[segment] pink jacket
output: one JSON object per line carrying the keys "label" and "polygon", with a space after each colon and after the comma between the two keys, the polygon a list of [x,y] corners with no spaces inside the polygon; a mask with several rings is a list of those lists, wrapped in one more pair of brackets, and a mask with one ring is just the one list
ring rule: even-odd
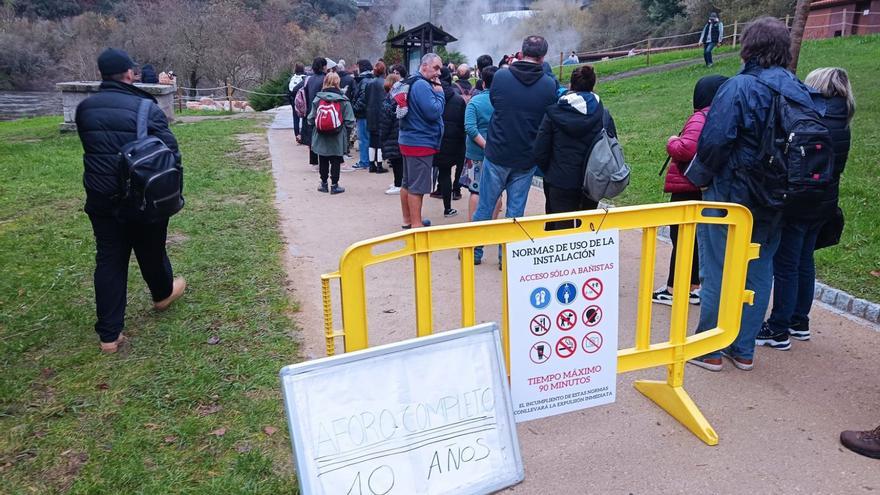
{"label": "pink jacket", "polygon": [[702,109],[695,111],[685,124],[683,129],[678,137],[673,137],[668,140],[666,150],[671,159],[667,172],[664,185],[664,192],[671,193],[698,192],[700,189],[691,183],[683,174],[695,155],[699,138],[706,120],[706,115],[709,110],[709,106]]}

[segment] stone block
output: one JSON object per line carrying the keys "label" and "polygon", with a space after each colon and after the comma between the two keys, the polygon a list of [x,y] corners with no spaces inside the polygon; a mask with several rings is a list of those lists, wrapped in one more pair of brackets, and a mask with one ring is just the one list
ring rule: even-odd
{"label": "stone block", "polygon": [[865,310],[864,318],[872,322],[876,323],[880,322],[880,304],[869,303]]}
{"label": "stone block", "polygon": [[834,306],[841,311],[848,312],[850,308],[850,304],[853,298],[849,294],[839,291],[835,299]]}
{"label": "stone block", "polygon": [[824,290],[821,296],[821,301],[825,303],[833,305],[837,294],[835,290]]}
{"label": "stone block", "polygon": [[860,317],[864,317],[865,311],[870,303],[863,299],[858,298],[854,298],[850,309],[850,313],[855,316]]}

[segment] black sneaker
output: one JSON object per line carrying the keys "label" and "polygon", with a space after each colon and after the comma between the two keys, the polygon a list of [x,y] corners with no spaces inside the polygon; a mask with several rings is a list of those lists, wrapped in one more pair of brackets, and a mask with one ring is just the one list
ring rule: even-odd
{"label": "black sneaker", "polygon": [[787,332],[776,334],[775,335],[766,322],[764,322],[756,338],[756,345],[761,346],[767,346],[777,350],[785,351],[791,349],[791,343]]}
{"label": "black sneaker", "polygon": [[701,303],[701,298],[699,289],[692,291],[689,293],[688,300],[690,304],[695,305],[700,305]]}
{"label": "black sneaker", "polygon": [[457,209],[451,208],[450,209],[444,210],[444,217],[452,217],[457,215],[458,213]]}
{"label": "black sneaker", "polygon": [[328,186],[326,182],[322,183],[320,185],[317,189],[320,192],[325,193],[329,192]]}
{"label": "black sneaker", "polygon": [[671,294],[666,287],[664,287],[656,291],[652,294],[652,300],[653,302],[666,305],[671,306],[673,298]]}
{"label": "black sneaker", "polygon": [[337,194],[344,193],[346,189],[342,187],[336,184],[335,184],[331,186],[330,190],[330,194]]}
{"label": "black sneaker", "polygon": [[811,338],[811,333],[808,322],[800,322],[796,323],[789,328],[789,333],[790,337],[796,340],[803,341],[809,341]]}

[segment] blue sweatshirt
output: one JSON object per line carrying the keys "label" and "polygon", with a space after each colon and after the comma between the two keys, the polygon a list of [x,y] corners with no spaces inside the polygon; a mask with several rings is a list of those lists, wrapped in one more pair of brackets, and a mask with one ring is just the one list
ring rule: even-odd
{"label": "blue sweatshirt", "polygon": [[408,112],[401,121],[398,141],[400,145],[426,147],[439,150],[443,132],[443,117],[445,102],[443,93],[433,91],[430,83],[419,75],[411,85],[407,100]]}
{"label": "blue sweatshirt", "polygon": [[489,92],[485,91],[474,96],[468,104],[465,113],[465,131],[468,137],[466,141],[466,158],[476,161],[482,161],[484,158],[484,150],[474,140],[477,135],[482,135],[485,140],[488,135],[489,124],[494,110],[490,98]]}
{"label": "blue sweatshirt", "polygon": [[532,147],[547,107],[555,103],[557,99],[556,93],[557,83],[553,78],[545,74],[542,66],[531,62],[520,61],[512,64],[509,69],[501,69],[496,72],[490,90],[490,98],[495,112],[491,120],[488,133],[485,155],[492,163],[502,167],[517,169],[526,169],[536,166],[532,154]]}

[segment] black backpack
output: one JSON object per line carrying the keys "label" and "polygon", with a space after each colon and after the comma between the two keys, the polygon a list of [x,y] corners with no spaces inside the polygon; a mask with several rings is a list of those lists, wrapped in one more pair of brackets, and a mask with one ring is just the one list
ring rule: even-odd
{"label": "black backpack", "polygon": [[170,217],[182,209],[185,203],[182,193],[183,185],[183,170],[175,153],[167,147],[160,138],[147,135],[147,120],[153,102],[145,98],[140,104],[137,117],[137,139],[123,146],[120,152],[120,162],[119,166],[121,191],[117,213],[121,219],[145,222],[154,222]]}
{"label": "black backpack", "polygon": [[788,98],[757,77],[755,78],[773,92],[773,98],[768,119],[765,126],[759,151],[761,158],[753,167],[746,167],[745,181],[757,205],[777,210],[795,207],[808,207],[817,201],[834,180],[834,154],[830,132],[815,109]]}

